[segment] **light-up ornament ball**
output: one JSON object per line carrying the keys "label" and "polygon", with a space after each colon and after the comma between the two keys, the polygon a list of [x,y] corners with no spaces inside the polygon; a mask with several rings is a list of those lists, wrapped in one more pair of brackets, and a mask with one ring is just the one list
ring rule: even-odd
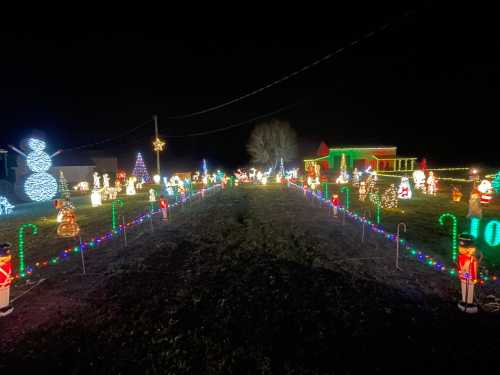
{"label": "light-up ornament ball", "polygon": [[34,201],[46,201],[51,199],[56,195],[58,187],[56,179],[51,175],[48,172],[52,164],[50,156],[44,151],[46,144],[44,141],[34,138],[30,138],[27,143],[28,146],[32,151],[27,154],[27,165],[30,171],[35,172],[27,178],[24,184],[24,191],[29,198]]}
{"label": "light-up ornament ball", "polygon": [[155,183],[156,184],[160,184],[161,180],[161,179],[160,175],[157,174],[153,176],[153,180]]}

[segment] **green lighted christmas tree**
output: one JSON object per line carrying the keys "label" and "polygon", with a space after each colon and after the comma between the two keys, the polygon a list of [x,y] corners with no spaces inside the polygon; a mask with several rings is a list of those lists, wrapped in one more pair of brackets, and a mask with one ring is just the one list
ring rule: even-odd
{"label": "green lighted christmas tree", "polygon": [[494,189],[497,194],[500,194],[500,171],[498,171],[496,175],[496,176],[492,182],[492,185]]}
{"label": "green lighted christmas tree", "polygon": [[59,177],[59,191],[60,197],[65,199],[68,200],[70,199],[71,195],[71,193],[68,187],[68,183],[64,175],[62,170],[60,170]]}

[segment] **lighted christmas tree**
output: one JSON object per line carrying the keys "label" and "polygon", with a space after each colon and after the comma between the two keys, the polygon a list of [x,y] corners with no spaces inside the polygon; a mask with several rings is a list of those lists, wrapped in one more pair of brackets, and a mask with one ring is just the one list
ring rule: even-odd
{"label": "lighted christmas tree", "polygon": [[500,194],[500,171],[498,171],[496,175],[496,176],[492,182],[493,189],[494,189],[497,194]]}
{"label": "lighted christmas tree", "polygon": [[391,184],[384,192],[381,199],[381,206],[384,208],[397,208],[398,206],[398,192],[395,186],[395,184]]}
{"label": "lighted christmas tree", "polygon": [[59,191],[60,197],[65,199],[68,200],[70,199],[71,195],[70,191],[68,187],[68,183],[64,175],[62,170],[60,170],[59,177]]}
{"label": "lighted christmas tree", "polygon": [[137,178],[137,181],[143,181],[147,183],[151,181],[151,179],[148,172],[143,159],[141,153],[138,153],[134,169],[133,170],[132,175]]}

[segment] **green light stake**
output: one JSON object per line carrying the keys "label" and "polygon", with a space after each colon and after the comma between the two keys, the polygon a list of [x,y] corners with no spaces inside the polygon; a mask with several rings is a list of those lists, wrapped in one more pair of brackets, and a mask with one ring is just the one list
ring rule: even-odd
{"label": "green light stake", "polygon": [[328,188],[328,184],[327,182],[323,182],[323,193],[324,199],[329,199]]}
{"label": "green light stake", "polygon": [[377,224],[380,224],[381,218],[381,204],[380,195],[377,191],[377,193],[371,193],[374,197],[373,201],[374,203],[376,208],[375,213],[375,219]]}
{"label": "green light stake", "polygon": [[113,231],[116,229],[117,225],[116,208],[116,206],[117,202],[120,206],[120,207],[124,207],[124,201],[121,199],[116,199],[112,201],[112,229]]}
{"label": "green light stake", "polygon": [[23,224],[19,227],[18,232],[18,247],[19,269],[19,273],[21,277],[25,277],[25,266],[24,255],[25,235],[25,231],[27,228],[31,229],[31,234],[35,236],[38,232],[38,227],[34,224]]}
{"label": "green light stake", "polygon": [[444,225],[444,219],[448,218],[451,220],[452,224],[452,233],[451,231],[452,239],[452,260],[456,262],[458,250],[458,239],[457,235],[458,231],[458,224],[457,217],[454,215],[450,213],[443,213],[439,218],[439,223],[440,225]]}
{"label": "green light stake", "polygon": [[344,186],[340,189],[340,193],[341,192],[345,193],[345,206],[348,211],[350,207],[350,189],[348,186]]}

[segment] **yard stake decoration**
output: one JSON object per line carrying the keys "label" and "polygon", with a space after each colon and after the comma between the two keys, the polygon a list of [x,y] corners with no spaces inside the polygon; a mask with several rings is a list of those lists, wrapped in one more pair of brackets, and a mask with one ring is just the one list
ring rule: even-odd
{"label": "yard stake decoration", "polygon": [[451,231],[452,239],[452,260],[455,261],[457,260],[457,254],[458,250],[457,243],[458,243],[457,238],[458,224],[457,217],[454,215],[450,213],[443,213],[439,218],[439,223],[440,225],[444,225],[444,220],[445,218],[449,218],[451,220],[452,224],[452,233]]}
{"label": "yard stake decoration", "polygon": [[399,270],[400,270],[399,263],[399,255],[400,237],[400,226],[402,226],[405,233],[406,233],[407,228],[405,223],[403,222],[402,222],[397,225],[396,245],[396,269]]}
{"label": "yard stake decoration", "polygon": [[350,205],[350,190],[348,186],[343,186],[340,190],[341,193],[345,193],[345,206],[349,211]]}
{"label": "yard stake decoration", "polygon": [[113,232],[115,230],[117,226],[116,210],[116,206],[117,202],[120,206],[120,207],[124,207],[124,201],[121,199],[117,199],[112,201],[112,228]]}
{"label": "yard stake decoration", "polygon": [[26,275],[25,272],[24,249],[25,239],[25,231],[27,228],[31,229],[31,234],[35,236],[38,232],[38,227],[34,224],[23,224],[19,227],[18,232],[18,246],[19,268],[19,273],[22,278]]}

